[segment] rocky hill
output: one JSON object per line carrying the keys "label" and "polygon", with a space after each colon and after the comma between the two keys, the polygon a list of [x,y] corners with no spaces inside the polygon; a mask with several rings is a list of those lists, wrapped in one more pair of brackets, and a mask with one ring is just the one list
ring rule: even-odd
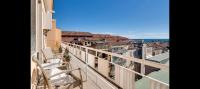
{"label": "rocky hill", "polygon": [[85,38],[89,40],[96,40],[105,39],[106,41],[110,41],[114,42],[128,40],[128,38],[120,36],[115,36],[108,34],[94,34],[87,32],[83,32],[69,31],[62,31],[62,40],[68,42],[72,41],[74,38]]}

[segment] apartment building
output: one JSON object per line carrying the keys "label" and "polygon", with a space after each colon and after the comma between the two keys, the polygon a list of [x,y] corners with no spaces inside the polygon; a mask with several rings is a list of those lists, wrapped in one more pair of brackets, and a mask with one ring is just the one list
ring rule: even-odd
{"label": "apartment building", "polygon": [[31,0],[31,59],[30,57],[31,63],[31,89],[35,89],[36,86],[33,85],[33,83],[36,79],[37,72],[36,65],[32,60],[33,57],[37,57],[42,64],[43,61],[43,57],[41,51],[41,49],[45,49],[43,48],[47,47],[47,42],[45,34],[44,34],[46,30],[51,30],[52,28],[52,14],[54,13],[53,8],[53,0]]}

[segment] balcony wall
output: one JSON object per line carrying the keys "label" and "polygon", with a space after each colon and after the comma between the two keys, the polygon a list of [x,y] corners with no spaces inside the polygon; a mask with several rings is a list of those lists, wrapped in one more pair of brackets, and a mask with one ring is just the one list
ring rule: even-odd
{"label": "balcony wall", "polygon": [[[70,61],[72,62],[70,62],[74,69],[75,68],[81,68],[81,69],[86,76],[87,77],[83,76],[83,80],[87,79],[87,83],[88,81],[90,85],[87,86],[91,88],[84,88],[87,89],[119,89],[107,81],[100,75],[97,73],[90,67],[80,60],[74,55],[72,53],[68,54],[70,55],[72,60]],[[77,76],[79,76],[78,74]]]}
{"label": "balcony wall", "polygon": [[48,11],[53,10],[53,0],[40,0],[44,2],[45,9]]}
{"label": "balcony wall", "polygon": [[[137,71],[130,69],[126,68],[127,64],[124,66],[117,64],[111,61],[106,58],[99,57],[96,53],[103,53],[107,55],[112,56],[109,58],[113,58],[111,57],[114,56],[121,58],[122,60],[126,60],[130,62],[130,61],[145,65],[151,66],[157,68],[167,71],[168,71],[169,66],[164,65],[157,63],[152,62],[134,58],[124,56],[108,52],[91,48],[83,46],[67,43],[66,47],[70,52],[72,55],[76,57],[80,60],[85,60],[85,57],[87,61],[83,61],[82,63],[86,63],[86,64],[91,67],[84,66],[84,68],[86,67],[88,68],[87,71],[86,71],[88,78],[95,82],[97,84],[102,86],[103,85],[104,85],[102,89],[111,89],[106,87],[110,87],[105,85],[104,86],[105,78],[103,78],[103,77],[107,77],[106,78],[107,83],[108,81],[112,84],[114,84],[116,88],[113,89],[117,89],[121,87],[121,88],[126,89],[136,89],[135,84],[135,76],[138,75],[148,79],[148,81],[152,81],[150,82],[151,84],[147,87],[150,87],[147,89],[153,89],[153,87],[163,86],[165,87],[160,87],[157,89],[168,89],[169,87],[169,85],[163,82],[153,78],[148,77],[148,76],[141,73]],[[109,63],[114,65],[114,79],[111,79],[108,75],[108,74],[110,71]],[[97,77],[96,73],[97,75],[99,73],[102,75],[98,75],[99,76],[104,76],[102,77],[104,80],[104,82],[103,82],[99,79],[97,79]],[[97,58],[98,65],[96,68],[95,65],[95,58]],[[85,51],[81,51],[80,49],[83,49],[84,47]],[[89,50],[93,51],[92,53],[87,51]],[[83,68],[83,65],[80,65],[81,68]],[[89,72],[88,70],[89,68],[90,70]],[[96,70],[98,72],[97,74],[96,72]],[[78,53],[81,52],[81,54]],[[79,64],[78,61],[77,64]],[[73,46],[68,46],[71,45]],[[153,83],[151,83],[152,82],[153,80]],[[93,71],[94,69],[95,71]]]}
{"label": "balcony wall", "polygon": [[90,67],[95,68],[95,56],[91,54],[88,53],[88,62],[89,66],[92,66]]}
{"label": "balcony wall", "polygon": [[81,52],[81,60],[85,62],[86,62],[86,52],[82,51]]}
{"label": "balcony wall", "polygon": [[98,58],[98,71],[104,75],[104,76],[108,77],[110,68],[109,67],[109,61],[101,58]]}

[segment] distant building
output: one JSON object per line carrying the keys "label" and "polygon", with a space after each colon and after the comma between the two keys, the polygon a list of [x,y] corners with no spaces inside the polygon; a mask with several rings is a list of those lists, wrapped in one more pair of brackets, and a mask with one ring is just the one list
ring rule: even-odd
{"label": "distant building", "polygon": [[[80,41],[82,39],[84,39],[92,37],[92,34],[88,32],[82,32],[68,31],[63,31],[62,34],[62,41],[68,42],[72,42],[72,41],[76,40]],[[78,39],[79,39],[80,40],[78,40]]]}
{"label": "distant building", "polygon": [[[164,64],[168,64],[169,60],[169,52],[164,52],[166,53],[161,53],[161,54],[145,59],[147,60],[159,63]],[[160,69],[148,66],[145,66],[145,74],[148,74],[154,71],[156,71],[160,70]]]}
{"label": "distant building", "polygon": [[133,42],[134,43],[144,43],[144,40],[142,39],[130,39],[129,41]]}
{"label": "distant building", "polygon": [[92,41],[88,40],[82,40],[80,41],[83,46],[91,46],[92,45]]}
{"label": "distant building", "polygon": [[161,54],[145,59],[148,60],[160,63],[164,64],[169,61],[169,52],[166,52]]}
{"label": "distant building", "polygon": [[114,36],[107,34],[94,34],[87,32],[82,32],[68,31],[62,31],[62,41],[67,42],[73,41],[75,37],[76,38],[83,39],[88,39],[86,40],[92,41],[96,40],[98,41],[113,42],[117,42],[128,41],[128,38],[120,36]]}
{"label": "distant building", "polygon": [[148,46],[146,47],[152,47],[152,56],[158,55],[159,54],[164,53],[169,51],[169,43],[167,42],[151,42],[147,43],[144,43]]}
{"label": "distant building", "polygon": [[91,46],[93,48],[104,50],[108,51],[108,50],[110,47],[109,43],[107,42],[95,41],[97,42],[93,42]]}

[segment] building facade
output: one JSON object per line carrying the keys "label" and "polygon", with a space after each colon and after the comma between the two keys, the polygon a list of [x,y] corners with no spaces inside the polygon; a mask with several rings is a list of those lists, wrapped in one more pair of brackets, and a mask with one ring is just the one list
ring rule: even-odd
{"label": "building facade", "polygon": [[36,65],[32,60],[32,58],[37,57],[37,59],[40,61],[38,62],[43,62],[43,57],[41,51],[41,49],[43,49],[47,46],[46,43],[46,36],[44,34],[44,30],[50,30],[52,27],[52,15],[54,11],[53,10],[53,0],[31,0],[31,59],[30,57],[31,63],[31,89],[35,89],[34,82],[35,80],[36,82],[37,73],[38,69],[37,71]]}

